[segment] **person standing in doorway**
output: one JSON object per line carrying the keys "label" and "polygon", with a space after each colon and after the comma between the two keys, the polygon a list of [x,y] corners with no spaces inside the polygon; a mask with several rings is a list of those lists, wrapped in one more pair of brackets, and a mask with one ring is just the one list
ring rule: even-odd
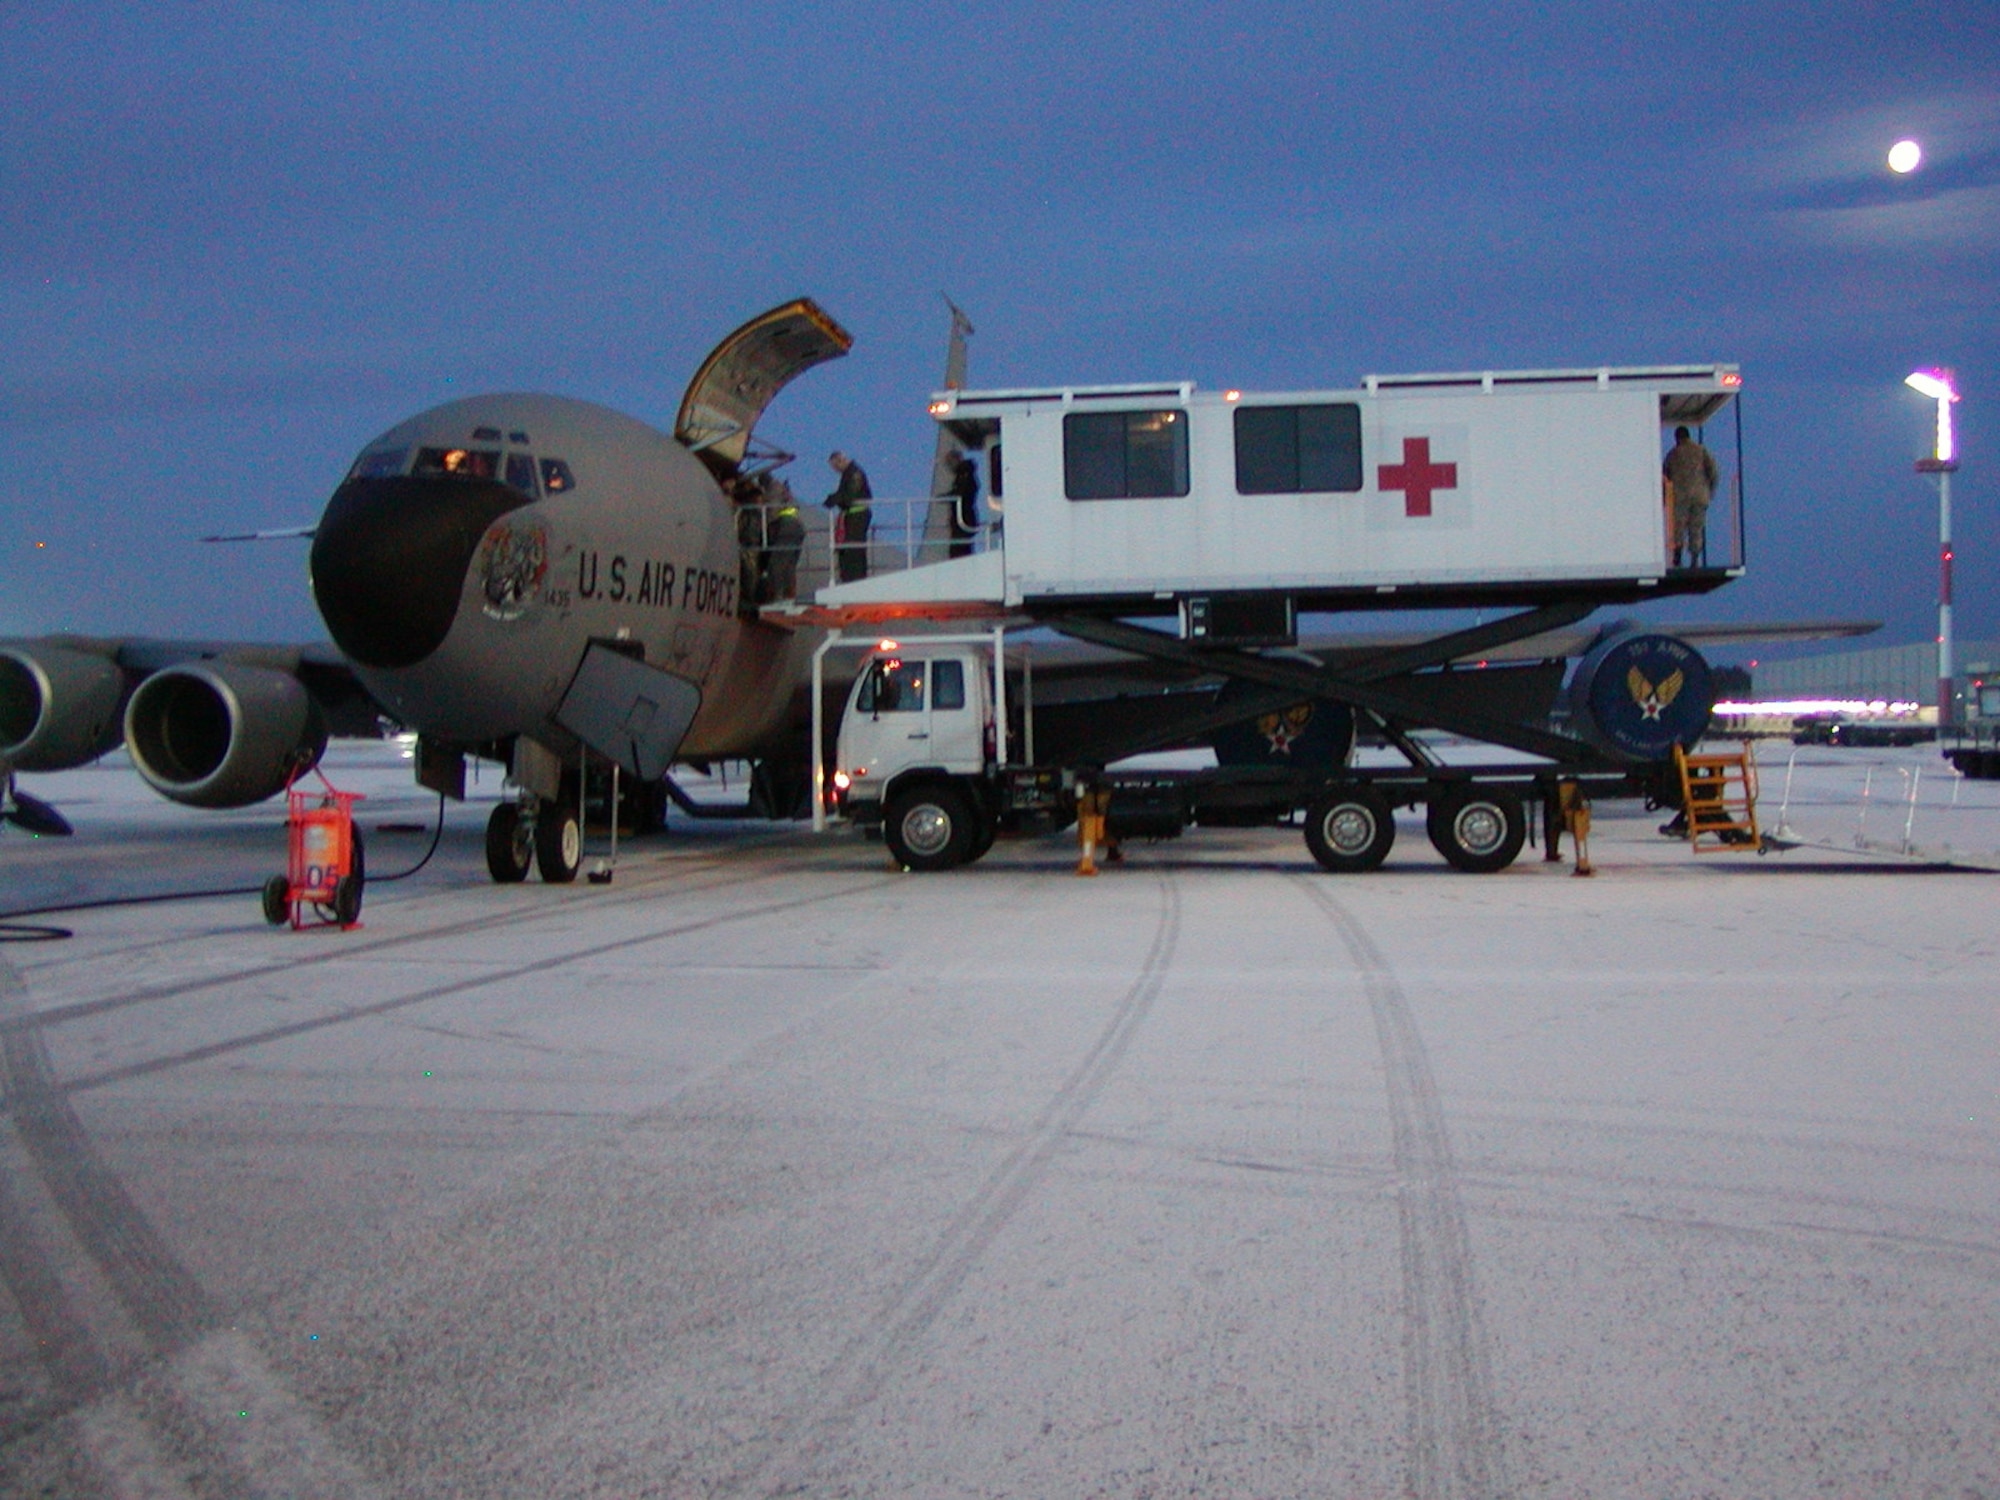
{"label": "person standing in doorway", "polygon": [[787,600],[796,597],[798,562],[805,539],[805,531],[790,484],[772,472],[766,472],[761,478],[763,508],[767,518],[768,547],[763,560],[764,590],[769,600]]}
{"label": "person standing in doorway", "polygon": [[829,464],[839,476],[836,490],[823,501],[826,507],[835,512],[835,545],[839,581],[843,583],[867,578],[868,572],[868,534],[872,516],[872,491],[865,471],[842,451],[836,450],[829,455]]}
{"label": "person standing in doorway", "polygon": [[952,475],[950,490],[952,498],[950,558],[970,556],[979,526],[977,512],[979,482],[977,464],[961,450],[950,456]]}
{"label": "person standing in doorway", "polygon": [[1663,461],[1662,472],[1673,489],[1673,511],[1672,566],[1706,566],[1705,519],[1720,472],[1712,453],[1692,437],[1686,425],[1675,429],[1675,444]]}

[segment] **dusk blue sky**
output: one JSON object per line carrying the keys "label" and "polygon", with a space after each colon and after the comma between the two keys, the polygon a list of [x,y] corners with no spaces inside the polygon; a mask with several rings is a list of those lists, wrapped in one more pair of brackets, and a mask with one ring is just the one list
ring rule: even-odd
{"label": "dusk blue sky", "polygon": [[[320,640],[300,543],[200,547],[204,532],[311,523],[363,443],[413,411],[478,390],[541,389],[599,400],[666,427],[700,357],[743,318],[797,294],[814,296],[857,337],[850,357],[807,374],[776,401],[759,434],[797,452],[801,492],[823,493],[829,447],[855,452],[886,495],[923,489],[934,437],[923,404],[942,374],[946,291],[973,317],[972,385],[1062,384],[1172,378],[1259,390],[1351,386],[1364,372],[1727,361],[1743,366],[1750,576],[1707,601],[1653,610],[1656,617],[1876,616],[1882,644],[1930,637],[1936,621],[1936,488],[1911,470],[1929,445],[1931,409],[1900,382],[1916,366],[1955,366],[1965,467],[1956,479],[1960,638],[2000,637],[2000,50],[2000,13],[1981,4],[1639,5],[997,5],[976,4],[4,6],[0,28],[0,636],[57,630]],[[1926,165],[1896,179],[1884,155],[1903,136],[1924,144]]]}

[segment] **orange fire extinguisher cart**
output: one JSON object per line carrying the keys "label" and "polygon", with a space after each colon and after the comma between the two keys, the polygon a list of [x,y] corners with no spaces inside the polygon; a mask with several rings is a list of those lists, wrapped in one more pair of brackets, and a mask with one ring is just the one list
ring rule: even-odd
{"label": "orange fire extinguisher cart", "polygon": [[[353,803],[363,799],[362,794],[339,791],[315,768],[320,788],[301,790],[296,781],[287,789],[289,849],[288,874],[270,878],[263,890],[263,910],[267,921],[278,926],[289,920],[295,930],[306,926],[337,924],[344,929],[358,925],[365,881],[362,841],[353,819]],[[316,915],[309,919],[305,912],[309,906]]]}

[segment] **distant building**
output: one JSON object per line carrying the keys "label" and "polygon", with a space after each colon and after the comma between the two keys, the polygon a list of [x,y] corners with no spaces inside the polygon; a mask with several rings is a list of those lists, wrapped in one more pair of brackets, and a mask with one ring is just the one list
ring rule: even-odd
{"label": "distant building", "polygon": [[[1937,697],[1938,647],[1932,640],[1915,643],[1826,654],[1758,664],[1753,671],[1755,696],[1761,700],[1818,698],[1901,701],[1932,705]],[[1982,675],[1991,667],[2000,667],[2000,641],[1959,641],[1954,651],[1962,675]]]}

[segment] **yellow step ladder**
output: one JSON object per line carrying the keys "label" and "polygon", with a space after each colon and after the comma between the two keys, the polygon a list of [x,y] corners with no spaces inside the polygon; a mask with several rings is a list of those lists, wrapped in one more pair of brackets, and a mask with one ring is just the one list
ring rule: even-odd
{"label": "yellow step ladder", "polygon": [[1761,848],[1761,837],[1756,820],[1757,776],[1752,743],[1746,740],[1740,753],[1688,755],[1677,743],[1674,754],[1682,792],[1687,834],[1693,852],[1754,852]]}

